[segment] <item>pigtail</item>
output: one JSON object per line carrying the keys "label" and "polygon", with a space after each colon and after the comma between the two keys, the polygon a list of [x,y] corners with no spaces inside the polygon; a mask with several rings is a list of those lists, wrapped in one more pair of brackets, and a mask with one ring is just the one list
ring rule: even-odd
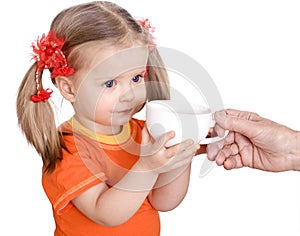
{"label": "pigtail", "polygon": [[148,101],[155,100],[166,100],[170,99],[170,92],[168,75],[166,70],[162,59],[156,47],[152,47],[150,51],[147,64],[148,66],[148,73],[146,86],[147,92],[147,97]]}
{"label": "pigtail", "polygon": [[51,25],[51,29],[47,35],[44,34],[40,37],[32,44],[33,54],[33,58],[35,62],[27,72],[19,88],[17,100],[17,114],[19,126],[27,138],[28,143],[34,146],[39,155],[42,157],[44,172],[52,172],[55,168],[57,161],[62,159],[62,150],[65,146],[61,135],[57,129],[54,115],[52,107],[48,100],[52,92],[52,89],[43,89],[42,82],[42,75],[44,70],[50,70],[50,77],[52,80],[58,76],[70,76],[75,73],[74,68],[79,68],[86,61],[85,54],[81,52],[80,45],[84,45],[89,42],[106,42],[111,41],[112,46],[119,44],[122,46],[127,46],[135,40],[143,45],[148,46],[150,51],[147,64],[148,66],[148,76],[145,78],[148,100],[166,99],[170,98],[168,75],[154,42],[152,35],[154,29],[147,20],[137,22],[127,11],[112,3],[106,2],[92,2],[78,5],[64,10],[55,17]]}
{"label": "pigtail", "polygon": [[[48,100],[44,102],[34,103],[31,99],[31,95],[36,93],[36,77],[37,65],[38,64],[34,63],[27,72],[19,88],[18,93],[16,104],[17,110],[18,123],[21,129],[25,135],[28,142],[29,143],[34,146],[39,155],[42,157],[44,172],[52,172],[54,169],[57,161],[61,156],[61,148],[59,136],[56,126],[54,114],[51,105]],[[42,76],[42,72],[41,72],[39,76]]]}

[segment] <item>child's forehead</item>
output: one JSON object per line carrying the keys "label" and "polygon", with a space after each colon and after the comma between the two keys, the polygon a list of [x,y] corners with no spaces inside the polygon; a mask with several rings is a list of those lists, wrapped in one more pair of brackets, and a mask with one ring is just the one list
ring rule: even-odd
{"label": "child's forehead", "polygon": [[95,73],[99,77],[110,78],[115,77],[125,72],[138,69],[139,68],[143,68],[147,64],[148,56],[148,47],[144,46],[132,46],[134,47],[119,49],[121,48],[109,48],[100,50],[95,52],[94,57],[90,66],[89,74],[91,75]]}

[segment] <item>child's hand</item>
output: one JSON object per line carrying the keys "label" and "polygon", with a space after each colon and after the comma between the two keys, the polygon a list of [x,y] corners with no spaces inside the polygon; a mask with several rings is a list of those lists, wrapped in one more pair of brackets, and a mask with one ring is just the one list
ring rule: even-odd
{"label": "child's hand", "polygon": [[168,148],[165,147],[165,144],[175,136],[175,133],[172,131],[166,133],[156,140],[154,141],[151,137],[146,127],[142,131],[142,140],[139,164],[140,169],[144,171],[154,171],[158,173],[164,173],[169,171],[189,164],[194,156],[198,148],[200,148],[198,144],[194,144],[192,140],[187,140],[181,143]]}

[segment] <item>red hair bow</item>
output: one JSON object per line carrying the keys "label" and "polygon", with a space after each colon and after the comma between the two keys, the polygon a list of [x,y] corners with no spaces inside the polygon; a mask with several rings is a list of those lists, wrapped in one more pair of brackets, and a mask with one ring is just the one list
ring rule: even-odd
{"label": "red hair bow", "polygon": [[37,70],[35,78],[36,80],[36,87],[37,93],[30,98],[34,102],[38,102],[42,101],[45,102],[50,96],[53,91],[50,89],[43,90],[41,84],[41,79],[39,75],[39,71],[42,71],[48,68],[51,72],[50,77],[54,78],[58,76],[69,76],[74,74],[74,69],[67,65],[67,61],[65,56],[62,50],[65,40],[61,38],[58,38],[53,30],[50,30],[46,36],[44,33],[40,39],[38,38],[36,42],[32,44],[33,54],[33,58],[37,64]]}
{"label": "red hair bow", "polygon": [[150,43],[152,46],[156,46],[155,42],[154,42],[156,38],[153,35],[153,34],[155,31],[155,27],[151,26],[150,22],[148,18],[144,19],[145,18],[137,18],[136,21],[145,29],[149,32],[151,38],[150,39]]}
{"label": "red hair bow", "polygon": [[41,101],[44,102],[49,99],[53,91],[54,90],[49,89],[43,90],[45,89],[42,89],[38,90],[36,95],[32,95],[31,98],[32,101],[36,103],[41,102]]}

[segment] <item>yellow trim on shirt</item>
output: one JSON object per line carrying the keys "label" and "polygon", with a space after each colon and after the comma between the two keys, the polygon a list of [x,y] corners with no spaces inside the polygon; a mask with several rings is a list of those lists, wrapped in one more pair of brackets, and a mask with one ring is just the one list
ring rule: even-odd
{"label": "yellow trim on shirt", "polygon": [[122,130],[119,134],[115,135],[104,135],[91,130],[85,127],[78,121],[73,117],[68,121],[73,128],[80,133],[92,139],[105,144],[112,145],[118,145],[126,142],[130,137],[131,128],[130,130],[130,124],[128,123],[123,126]]}

